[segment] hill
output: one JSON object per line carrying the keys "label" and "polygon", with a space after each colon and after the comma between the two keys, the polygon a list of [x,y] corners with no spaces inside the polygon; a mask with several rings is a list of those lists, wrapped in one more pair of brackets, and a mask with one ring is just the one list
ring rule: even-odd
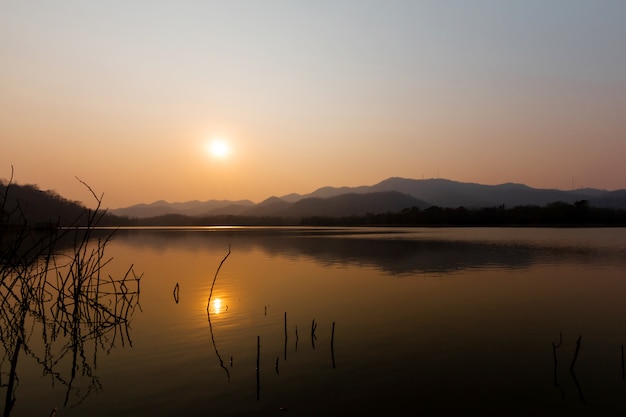
{"label": "hill", "polygon": [[[117,210],[117,212],[137,213],[146,216],[130,218],[106,214],[99,225],[200,225],[223,224],[260,225],[312,224],[327,225],[410,225],[442,224],[448,225],[621,225],[626,223],[626,190],[608,191],[589,189],[570,191],[534,189],[520,184],[505,184],[493,186],[455,182],[447,180],[413,180],[398,178],[391,178],[373,186],[336,188],[326,187],[304,196],[292,194],[285,198],[271,197],[257,204],[244,200],[239,201],[211,200],[207,202],[168,203],[164,201]],[[42,191],[37,186],[0,183],[0,225],[27,225],[36,227],[80,224],[88,211],[81,203],[65,199],[53,191]],[[420,199],[416,195],[428,198]]]}
{"label": "hill", "polygon": [[194,201],[169,203],[163,200],[160,200],[149,204],[138,204],[123,208],[114,209],[110,212],[118,216],[136,217],[140,218],[145,217],[154,217],[169,214],[179,214],[189,216],[200,216],[210,213],[214,214],[224,212],[224,208],[229,213],[238,211],[237,207],[250,207],[255,204],[248,200],[233,201],[225,200]]}
{"label": "hill", "polygon": [[[427,202],[431,205],[443,207],[462,207],[473,208],[497,206],[537,205],[542,206],[557,201],[572,203],[580,200],[599,199],[608,192],[603,190],[581,190],[567,191],[552,189],[535,189],[522,184],[507,183],[498,185],[486,185],[453,181],[445,179],[428,179],[420,180],[392,177],[372,186],[366,187],[356,187],[352,190],[345,187],[338,188],[324,187],[306,196],[335,195],[347,192],[364,192],[397,191]],[[623,202],[626,209],[626,198]]]}
{"label": "hill", "polygon": [[[13,183],[8,184],[0,179],[0,227],[13,227],[42,228],[65,226],[87,226],[89,222],[89,215],[94,214],[93,210],[86,208],[81,202],[68,200],[52,190],[41,190],[38,186],[30,184],[24,185]],[[128,223],[127,219],[112,215],[103,209],[99,209],[98,214],[95,218],[100,226],[111,225],[122,225]]]}
{"label": "hill", "polygon": [[[413,205],[417,207],[432,206],[447,208],[463,207],[468,208],[495,207],[503,206],[510,207],[530,205],[543,206],[558,201],[570,204],[586,199],[592,207],[626,209],[626,190],[610,191],[589,188],[568,191],[553,189],[537,189],[522,184],[508,183],[496,185],[487,185],[454,181],[446,179],[412,179],[392,177],[370,186],[346,187],[323,187],[304,195],[293,193],[280,197],[271,197],[257,204],[247,200],[234,201],[220,200],[212,200],[205,202],[194,201],[181,203],[170,203],[159,201],[149,204],[143,204],[112,210],[113,214],[138,218],[159,216],[167,214],[180,214],[190,216],[204,216],[231,215],[292,217],[307,216],[342,216],[370,212],[393,210],[400,204],[409,204],[405,208]],[[380,194],[365,198],[359,196],[376,193],[397,193],[384,196]],[[331,200],[341,196],[346,196],[338,200]],[[416,201],[409,201],[405,197],[410,197]],[[383,204],[384,197],[390,200]],[[332,199],[325,203],[323,199]]]}
{"label": "hill", "polygon": [[408,207],[417,207],[422,208],[429,207],[427,203],[405,194],[393,191],[377,192],[360,194],[354,193],[349,193],[327,198],[313,197],[301,199],[293,203],[274,197],[270,202],[266,201],[242,213],[249,216],[267,216],[293,218],[298,218],[315,216],[336,217],[359,215],[364,215],[368,213],[378,213],[401,210]]}
{"label": "hill", "polygon": [[84,215],[86,208],[78,202],[68,200],[53,191],[43,191],[34,185],[25,185],[0,183],[0,224],[21,225],[25,223],[29,226],[66,225],[73,224]]}

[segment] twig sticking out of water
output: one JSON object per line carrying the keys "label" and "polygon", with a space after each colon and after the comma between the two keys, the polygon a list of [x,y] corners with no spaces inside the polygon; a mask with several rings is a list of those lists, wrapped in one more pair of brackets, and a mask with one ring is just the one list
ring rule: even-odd
{"label": "twig sticking out of water", "polygon": [[586,404],[583,393],[582,389],[576,377],[574,370],[575,363],[580,349],[581,339],[582,339],[582,335],[580,335],[578,339],[577,339],[575,352],[570,367],[570,372],[573,380],[578,391],[580,400],[584,404]]}
{"label": "twig sticking out of water", "polygon": [[209,311],[210,306],[210,302],[215,283],[217,279],[220,270],[222,266],[226,260],[229,256],[231,252],[230,243],[229,245],[228,252],[224,258],[223,258],[218,267],[215,274],[211,287],[207,305],[207,311]]}
{"label": "twig sticking out of water", "polygon": [[334,347],[334,336],[335,326],[335,322],[332,323],[331,342],[331,350],[332,364],[334,370],[336,368],[335,364]]}
{"label": "twig sticking out of water", "polygon": [[295,350],[297,353],[298,341],[299,339],[298,328],[296,324],[295,329],[296,340],[295,343]]}
{"label": "twig sticking out of water", "polygon": [[576,348],[574,354],[574,356],[570,365],[570,370],[573,371],[577,358],[579,353],[582,336],[583,335],[580,335],[576,342]]}
{"label": "twig sticking out of water", "polygon": [[[560,343],[556,344],[553,342],[552,341],[553,350],[556,352],[556,349],[560,347],[562,343],[562,334],[560,331],[559,336],[559,342]],[[555,360],[556,358],[556,354],[555,355]]]}
{"label": "twig sticking out of water", "polygon": [[624,345],[622,345],[622,382],[626,376],[626,370],[624,368]]}
{"label": "twig sticking out of water", "polygon": [[[210,292],[208,299],[206,311],[207,311],[207,316],[210,328],[210,332],[213,346],[221,368],[223,368],[227,376],[229,382],[230,380],[230,374],[223,361],[219,353],[215,340],[211,321],[210,316],[210,302],[212,295],[213,289],[218,275],[221,268],[223,264],[229,256],[231,252],[230,245],[229,246],[228,252],[222,260],[219,265],[216,271],[212,284]],[[231,358],[231,367],[232,365],[232,356]]]}
{"label": "twig sticking out of water", "polygon": [[10,362],[11,370],[7,387],[4,416],[9,416],[11,411],[15,404],[16,400],[13,389],[16,380],[18,380],[16,370],[18,359],[19,354],[22,349],[23,343],[21,337],[18,337],[16,343],[13,355]]}
{"label": "twig sticking out of water", "polygon": [[315,350],[315,340],[317,340],[315,333],[317,326],[315,319],[312,320],[311,331],[311,338],[313,350]]}
{"label": "twig sticking out of water", "polygon": [[[223,360],[220,355],[215,341],[214,334],[210,317],[210,314],[207,310],[208,324],[209,322],[210,332],[211,338],[214,349],[215,352],[219,362],[220,367],[225,371],[228,380],[230,383],[230,373],[228,369],[225,365]],[[232,368],[232,357],[231,355],[230,361],[230,365]]]}
{"label": "twig sticking out of water", "polygon": [[257,348],[256,369],[256,383],[257,401],[260,400],[260,336],[257,336]]}
{"label": "twig sticking out of water", "polygon": [[554,383],[554,387],[559,389],[564,398],[565,394],[561,386],[559,385],[557,377],[557,349],[561,346],[562,342],[562,333],[559,333],[559,341],[557,345],[556,343],[552,342],[553,351],[554,365],[554,371],[553,375]]}
{"label": "twig sticking out of water", "polygon": [[287,312],[285,312],[284,315],[284,331],[285,339],[286,341],[288,337],[287,324]]}
{"label": "twig sticking out of water", "polygon": [[173,293],[174,299],[177,305],[179,302],[179,283],[176,283],[175,287],[174,288]]}
{"label": "twig sticking out of water", "polygon": [[284,315],[284,359],[286,362],[287,358],[287,343],[288,339],[287,322],[287,312],[285,312]]}
{"label": "twig sticking out of water", "polygon": [[[103,388],[96,373],[98,351],[104,349],[107,355],[119,343],[132,345],[129,330],[130,320],[139,303],[139,284],[141,275],[135,274],[132,264],[120,280],[104,273],[105,267],[113,258],[105,258],[105,248],[112,238],[113,232],[100,238],[96,233],[96,227],[107,211],[101,209],[102,199],[83,181],[78,179],[92,194],[97,203],[95,209],[86,209],[73,220],[59,218],[56,224],[51,218],[45,233],[33,230],[21,205],[17,202],[15,208],[10,208],[7,201],[13,176],[13,167],[11,167],[11,178],[0,195],[0,238],[2,245],[0,256],[0,342],[4,353],[0,363],[9,365],[10,369],[2,369],[0,377],[7,375],[9,381],[1,380],[2,389],[6,388],[3,416],[9,416],[15,404],[19,380],[16,370],[22,352],[44,367],[41,376],[50,375],[53,384],[57,381],[66,387],[64,406],[68,406],[72,397],[76,397],[76,405],[84,401],[89,393]],[[16,230],[5,237],[4,230],[14,224]],[[66,250],[61,246],[66,238],[71,247]],[[41,340],[37,341],[35,328],[41,331]],[[136,283],[136,291],[131,284],[131,279]],[[66,374],[57,368],[68,369]],[[56,414],[56,406],[50,414]]]}

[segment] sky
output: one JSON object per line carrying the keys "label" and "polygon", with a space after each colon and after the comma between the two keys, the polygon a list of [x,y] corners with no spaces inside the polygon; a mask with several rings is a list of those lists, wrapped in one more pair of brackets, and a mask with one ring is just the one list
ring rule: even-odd
{"label": "sky", "polygon": [[[80,1],[4,1],[0,2],[0,177],[24,184],[34,184],[90,206],[95,202],[78,177],[103,198],[104,207],[115,208],[156,201],[263,199],[295,192],[305,194],[323,186],[372,185],[389,177],[441,178],[486,184],[523,183],[532,187],[566,189],[590,187],[612,190],[626,188],[626,2],[621,0],[420,1],[380,0]],[[220,156],[211,154],[209,143],[218,139],[223,143]]]}

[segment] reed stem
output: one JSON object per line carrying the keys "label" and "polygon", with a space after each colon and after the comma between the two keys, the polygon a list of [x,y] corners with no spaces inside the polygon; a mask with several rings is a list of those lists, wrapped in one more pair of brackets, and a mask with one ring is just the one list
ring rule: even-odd
{"label": "reed stem", "polygon": [[207,311],[209,311],[210,306],[210,302],[212,295],[214,287],[216,281],[221,268],[224,263],[229,256],[231,252],[231,248],[229,243],[228,252],[226,255],[222,260],[219,265],[217,269],[211,286],[210,293],[208,299],[207,307]]}

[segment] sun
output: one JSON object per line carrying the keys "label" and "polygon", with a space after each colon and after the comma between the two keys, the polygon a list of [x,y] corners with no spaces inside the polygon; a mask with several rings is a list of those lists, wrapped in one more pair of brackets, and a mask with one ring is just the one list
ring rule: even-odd
{"label": "sun", "polygon": [[207,150],[209,154],[215,158],[220,159],[224,159],[230,155],[231,149],[226,139],[218,138],[211,140],[207,145]]}

